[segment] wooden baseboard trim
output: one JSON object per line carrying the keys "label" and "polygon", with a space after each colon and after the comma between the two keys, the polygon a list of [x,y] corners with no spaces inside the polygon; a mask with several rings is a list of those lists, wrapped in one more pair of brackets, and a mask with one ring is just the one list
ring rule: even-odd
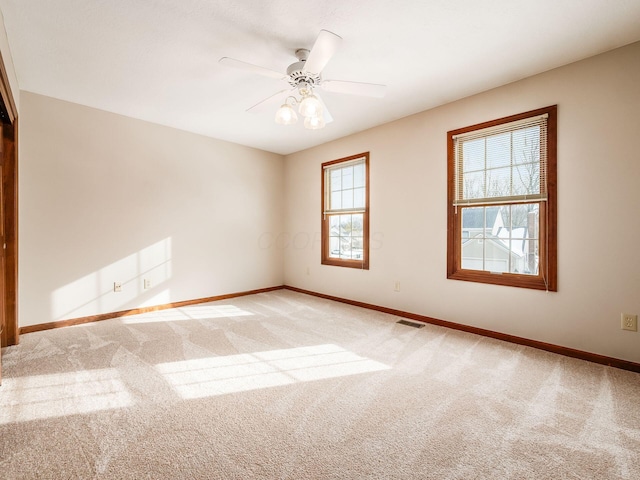
{"label": "wooden baseboard trim", "polygon": [[333,296],[286,285],[282,288],[289,290],[322,298],[352,305],[426,323],[462,331],[534,348],[574,358],[580,359],[621,369],[640,373],[640,364],[633,362],[570,348],[547,343],[475,327],[460,324],[413,313]]}
{"label": "wooden baseboard trim", "polygon": [[208,297],[176,302],[153,306],[120,311],[90,316],[52,322],[22,327],[18,330],[20,334],[25,334],[40,331],[88,323],[111,319],[150,312],[173,308],[177,308],[192,305],[256,294],[274,291],[284,288],[283,286],[271,287]]}
{"label": "wooden baseboard trim", "polygon": [[173,308],[177,308],[192,305],[285,289],[309,295],[397,316],[421,322],[453,329],[530,347],[570,357],[610,366],[621,369],[640,373],[640,364],[633,362],[579,350],[538,341],[485,329],[465,325],[404,311],[307,290],[287,285],[278,286],[233,293],[139,308],[52,322],[23,327],[18,330],[21,335],[34,332],[94,322]]}

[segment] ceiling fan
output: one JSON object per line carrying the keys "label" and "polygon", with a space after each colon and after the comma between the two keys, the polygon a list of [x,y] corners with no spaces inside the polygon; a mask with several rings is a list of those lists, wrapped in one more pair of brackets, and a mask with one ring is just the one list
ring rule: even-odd
{"label": "ceiling fan", "polygon": [[[298,61],[288,66],[285,74],[266,68],[227,57],[220,58],[219,63],[288,82],[289,87],[274,94],[251,107],[247,111],[256,112],[277,99],[283,97],[286,93],[290,93],[276,113],[275,120],[278,124],[289,125],[297,122],[297,115],[292,106],[298,105],[299,112],[304,118],[305,128],[314,129],[322,128],[333,120],[319,94],[313,90],[317,87],[328,92],[358,95],[381,98],[385,95],[386,85],[336,80],[324,80],[321,75],[322,71],[334,54],[342,41],[341,37],[326,30],[321,30],[311,50],[300,48],[295,51],[295,55]],[[295,96],[296,91],[300,97]]]}

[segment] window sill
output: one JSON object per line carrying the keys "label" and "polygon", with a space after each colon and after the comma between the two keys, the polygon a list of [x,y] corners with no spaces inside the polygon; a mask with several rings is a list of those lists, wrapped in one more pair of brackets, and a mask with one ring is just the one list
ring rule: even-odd
{"label": "window sill", "polygon": [[368,261],[356,260],[351,260],[332,258],[324,258],[321,262],[322,265],[338,266],[342,267],[353,268],[364,270],[369,270],[369,266]]}
{"label": "window sill", "polygon": [[546,283],[544,279],[540,276],[533,276],[516,274],[502,273],[492,273],[484,271],[464,270],[460,270],[448,274],[447,278],[449,279],[490,284],[549,291],[557,292],[557,286]]}

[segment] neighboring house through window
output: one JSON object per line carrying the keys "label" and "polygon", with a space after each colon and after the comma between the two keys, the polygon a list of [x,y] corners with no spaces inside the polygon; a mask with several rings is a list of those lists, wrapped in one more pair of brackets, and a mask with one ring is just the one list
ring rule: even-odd
{"label": "neighboring house through window", "polygon": [[328,162],[322,164],[322,264],[365,269],[369,269],[369,152]]}
{"label": "neighboring house through window", "polygon": [[556,144],[557,106],[553,106],[448,132],[448,278],[553,291],[557,291],[556,202]]}

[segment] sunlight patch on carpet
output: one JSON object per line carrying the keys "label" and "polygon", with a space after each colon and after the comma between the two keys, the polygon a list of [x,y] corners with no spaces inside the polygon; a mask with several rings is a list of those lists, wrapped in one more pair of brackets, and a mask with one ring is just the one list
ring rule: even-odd
{"label": "sunlight patch on carpet", "polygon": [[184,399],[200,398],[304,382],[386,370],[391,367],[361,356],[335,345],[320,345],[218,357],[213,357],[160,364],[156,366],[157,371],[162,374],[176,392]]}
{"label": "sunlight patch on carpet", "polygon": [[0,398],[0,424],[12,423],[72,415],[111,409],[123,408],[133,405],[133,400],[115,369],[100,369],[44,375],[38,375],[14,378],[4,378]]}

